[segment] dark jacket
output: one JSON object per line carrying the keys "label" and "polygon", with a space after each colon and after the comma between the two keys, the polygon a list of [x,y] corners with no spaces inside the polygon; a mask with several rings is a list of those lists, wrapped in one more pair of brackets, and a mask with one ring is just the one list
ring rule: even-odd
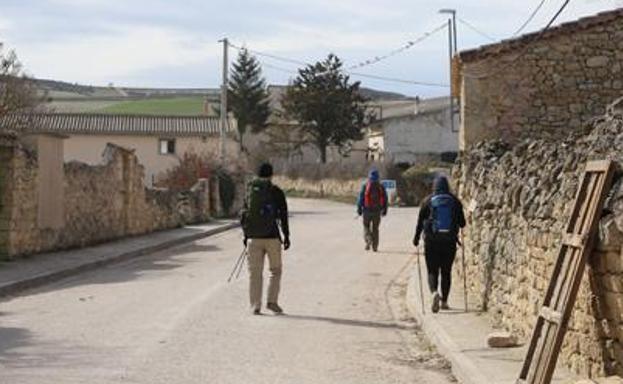
{"label": "dark jacket", "polygon": [[420,207],[415,235],[414,239],[414,243],[418,243],[421,237],[423,231],[427,230],[428,222],[431,215],[431,198],[436,195],[443,194],[450,195],[455,201],[453,213],[453,227],[450,232],[450,235],[454,238],[454,242],[458,242],[459,229],[465,227],[466,223],[461,201],[449,191],[449,186],[446,177],[440,177],[435,180],[434,187],[434,193],[426,198],[424,200]]}
{"label": "dark jacket", "polygon": [[[276,213],[277,221],[275,221],[269,235],[260,237],[263,238],[281,238],[279,227],[281,227],[281,231],[284,237],[285,238],[289,238],[290,232],[289,233],[288,212],[287,201],[284,192],[280,188],[274,185],[271,185],[272,189],[271,190],[274,206],[276,207]],[[246,199],[242,217],[243,222],[245,217],[245,212],[248,208]],[[253,238],[251,235],[247,238]],[[245,239],[247,236],[245,233]]]}

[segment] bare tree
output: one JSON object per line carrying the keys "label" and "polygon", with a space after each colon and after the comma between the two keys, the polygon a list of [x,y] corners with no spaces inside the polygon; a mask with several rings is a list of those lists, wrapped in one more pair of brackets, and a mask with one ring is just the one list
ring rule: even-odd
{"label": "bare tree", "polygon": [[[11,50],[5,51],[2,43],[0,43],[0,119],[9,114],[16,113],[27,113],[32,111],[40,105],[44,99],[44,95],[39,93],[33,80],[27,77],[24,72],[15,52]],[[0,129],[10,129],[17,128],[9,124],[7,125],[5,119],[5,124],[0,125]]]}

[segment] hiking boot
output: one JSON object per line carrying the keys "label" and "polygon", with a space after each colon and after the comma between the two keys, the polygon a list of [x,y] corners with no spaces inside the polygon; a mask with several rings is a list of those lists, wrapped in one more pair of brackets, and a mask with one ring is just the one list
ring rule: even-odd
{"label": "hiking boot", "polygon": [[282,314],[283,312],[282,308],[276,303],[267,303],[266,307],[271,311],[276,314]]}
{"label": "hiking boot", "polygon": [[432,303],[431,308],[432,312],[435,313],[439,312],[440,306],[440,302],[441,298],[438,292],[435,292],[433,295]]}
{"label": "hiking boot", "polygon": [[441,303],[441,309],[444,310],[449,310],[450,308],[447,302],[442,300]]}

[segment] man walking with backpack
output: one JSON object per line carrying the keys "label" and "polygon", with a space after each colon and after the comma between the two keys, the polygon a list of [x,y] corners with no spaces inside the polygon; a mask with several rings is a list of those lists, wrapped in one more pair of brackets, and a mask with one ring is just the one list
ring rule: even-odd
{"label": "man walking with backpack", "polygon": [[369,172],[368,181],[363,185],[358,198],[357,207],[357,212],[359,216],[363,216],[364,237],[365,245],[365,250],[370,250],[371,247],[374,252],[378,252],[379,238],[379,228],[381,220],[381,216],[387,215],[387,193],[384,187],[380,182],[379,172],[375,169]]}
{"label": "man walking with backpack", "polygon": [[286,250],[290,247],[287,203],[283,191],[272,183],[273,167],[268,163],[263,163],[258,170],[256,179],[249,183],[241,222],[244,234],[244,244],[248,249],[248,266],[250,279],[249,294],[250,303],[252,314],[261,315],[263,283],[263,273],[265,257],[268,261],[270,274],[267,296],[267,308],[277,315],[284,312],[278,304],[278,300],[282,271],[282,256],[280,226],[283,237],[283,249]]}
{"label": "man walking with backpack", "polygon": [[[462,204],[450,191],[447,178],[439,175],[433,182],[433,194],[425,199],[420,208],[415,236],[413,242],[414,246],[418,247],[422,232],[424,232],[425,259],[428,272],[428,282],[430,290],[433,296],[432,301],[432,310],[435,314],[440,309],[449,309],[448,300],[451,286],[452,266],[455,257],[459,230],[466,225]],[[439,278],[441,274],[441,296],[439,292]]]}

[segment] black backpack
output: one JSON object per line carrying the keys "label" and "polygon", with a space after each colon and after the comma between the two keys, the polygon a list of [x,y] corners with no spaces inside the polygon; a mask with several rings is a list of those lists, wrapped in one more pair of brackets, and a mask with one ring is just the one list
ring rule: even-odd
{"label": "black backpack", "polygon": [[246,204],[245,202],[246,209],[243,214],[242,221],[243,230],[247,238],[265,238],[270,236],[274,233],[277,217],[277,208],[274,202],[272,183],[268,180],[257,179],[249,183],[247,187]]}

